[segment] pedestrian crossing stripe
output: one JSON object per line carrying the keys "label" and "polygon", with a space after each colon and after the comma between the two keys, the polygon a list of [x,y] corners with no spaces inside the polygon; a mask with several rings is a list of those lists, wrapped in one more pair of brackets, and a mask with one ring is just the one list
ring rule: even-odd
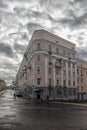
{"label": "pedestrian crossing stripe", "polygon": [[24,99],[19,99],[15,98],[17,99],[11,98],[0,98],[0,102],[1,100],[10,101],[27,101]]}
{"label": "pedestrian crossing stripe", "polygon": [[1,98],[0,100],[16,100],[13,98]]}

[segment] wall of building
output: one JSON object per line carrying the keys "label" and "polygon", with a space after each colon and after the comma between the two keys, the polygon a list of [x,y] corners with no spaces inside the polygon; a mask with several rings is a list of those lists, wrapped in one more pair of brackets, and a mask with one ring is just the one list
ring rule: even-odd
{"label": "wall of building", "polygon": [[77,65],[78,69],[77,72],[78,76],[77,80],[78,86],[78,92],[81,93],[87,93],[87,62],[81,59],[77,59]]}
{"label": "wall of building", "polygon": [[[31,91],[30,92],[33,96],[35,98],[39,97],[46,100],[48,95],[50,99],[72,99],[77,99],[76,92],[77,94],[82,92],[87,92],[87,88],[86,85],[87,83],[86,78],[87,74],[86,70],[87,66],[87,62],[77,59],[76,58],[75,44],[56,36],[44,30],[38,30],[40,31],[35,31],[27,48],[25,53],[20,67],[18,71],[16,79],[17,79],[17,85],[18,87],[24,89],[27,85]],[[79,68],[79,72],[77,75],[77,71]],[[77,83],[77,81],[79,77],[79,81]],[[38,92],[38,90],[41,90],[41,92]],[[77,92],[77,91],[78,88],[78,93]],[[82,70],[82,75],[81,73]]]}
{"label": "wall of building", "polygon": [[[34,33],[33,39],[45,39],[49,41],[51,41],[59,44],[68,48],[75,49],[75,44],[72,43],[70,41],[68,41],[53,34],[48,32],[48,31],[45,30],[37,30]],[[71,43],[71,44],[70,43]]]}
{"label": "wall of building", "polygon": [[4,90],[5,88],[6,90],[6,82],[5,81],[0,79],[0,91]]}

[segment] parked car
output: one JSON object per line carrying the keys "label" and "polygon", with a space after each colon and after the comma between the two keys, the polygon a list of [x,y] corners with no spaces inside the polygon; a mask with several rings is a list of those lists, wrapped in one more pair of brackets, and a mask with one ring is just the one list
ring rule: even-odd
{"label": "parked car", "polygon": [[19,90],[18,89],[15,93],[15,96],[20,97],[22,97],[23,96],[21,91]]}

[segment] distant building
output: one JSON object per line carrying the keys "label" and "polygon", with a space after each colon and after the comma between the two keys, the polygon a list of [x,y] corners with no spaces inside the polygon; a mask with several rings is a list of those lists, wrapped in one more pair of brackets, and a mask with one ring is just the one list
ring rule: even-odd
{"label": "distant building", "polygon": [[0,91],[4,90],[6,87],[6,82],[5,81],[0,79]]}
{"label": "distant building", "polygon": [[77,81],[78,95],[78,99],[83,100],[87,100],[87,61],[81,59],[77,59]]}
{"label": "distant building", "polygon": [[[74,44],[71,42],[61,38],[55,35],[44,30],[38,30],[34,31],[33,35],[29,44],[24,55],[23,59],[17,74],[15,81],[18,88],[19,89],[20,89],[26,94],[34,99],[42,99],[44,100],[49,99],[51,100],[56,99],[71,100],[79,98],[79,99],[83,99],[81,93],[87,91],[86,78],[86,76],[81,86],[80,82],[77,82],[79,76],[80,76],[81,79],[81,75],[78,75],[77,74],[78,69],[81,70],[84,68],[86,70],[87,63],[82,62],[82,60],[76,58],[75,44]],[[81,92],[82,86],[84,91],[82,91]],[[81,62],[82,64],[86,64],[81,66]]]}

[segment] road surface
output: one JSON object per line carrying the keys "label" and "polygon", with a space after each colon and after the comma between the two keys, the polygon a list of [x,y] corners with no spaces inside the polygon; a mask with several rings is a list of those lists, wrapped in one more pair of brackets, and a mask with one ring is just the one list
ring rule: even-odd
{"label": "road surface", "polygon": [[2,96],[0,98],[0,130],[87,130],[87,106],[71,104],[55,103],[38,103],[27,101],[24,99],[20,98],[14,99],[13,94],[14,94],[13,90],[6,90]]}

